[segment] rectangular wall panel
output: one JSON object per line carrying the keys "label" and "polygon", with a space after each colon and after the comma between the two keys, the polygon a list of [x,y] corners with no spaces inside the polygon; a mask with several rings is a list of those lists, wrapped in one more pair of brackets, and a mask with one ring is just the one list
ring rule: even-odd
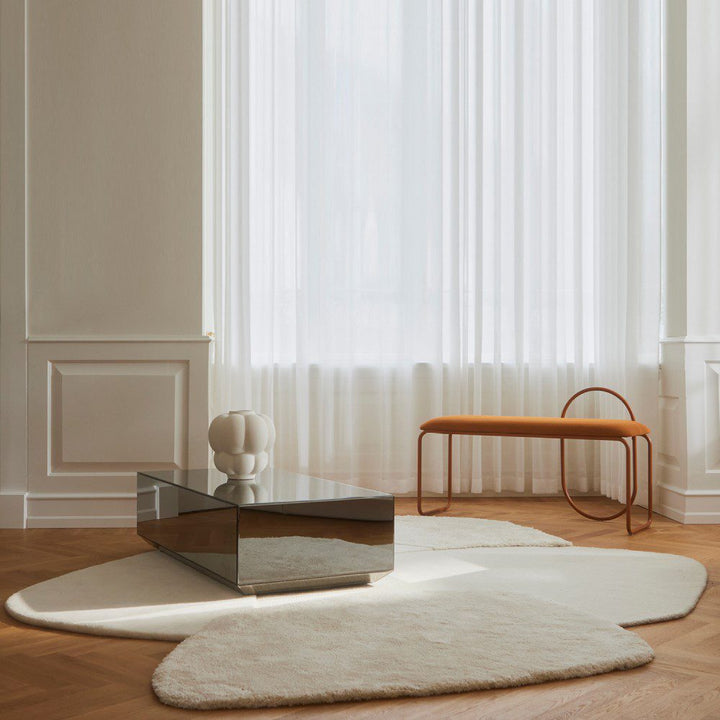
{"label": "rectangular wall panel", "polygon": [[720,473],[720,362],[708,361],[705,365],[705,468],[706,473]]}
{"label": "rectangular wall panel", "polygon": [[146,469],[205,467],[208,461],[208,341],[201,338],[196,341],[29,341],[28,350],[29,473],[26,520],[29,527],[134,526],[136,521],[135,502],[135,472]]}
{"label": "rectangular wall panel", "polygon": [[657,446],[657,511],[682,523],[720,523],[720,342],[713,338],[687,338],[669,339],[661,342],[661,379],[660,396],[661,430]]}
{"label": "rectangular wall panel", "polygon": [[173,469],[187,466],[187,400],[188,362],[101,361],[50,363],[51,396],[49,419],[51,473],[98,470],[141,465]]}

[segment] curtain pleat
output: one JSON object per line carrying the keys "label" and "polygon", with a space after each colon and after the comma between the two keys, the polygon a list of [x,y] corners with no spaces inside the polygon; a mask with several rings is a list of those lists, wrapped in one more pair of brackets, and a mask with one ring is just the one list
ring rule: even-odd
{"label": "curtain pleat", "polygon": [[[660,0],[455,0],[216,0],[221,29],[216,35],[219,99],[214,119],[216,200],[209,302],[215,334],[212,412],[251,408],[273,416],[278,433],[273,460],[276,466],[400,493],[414,490],[418,424],[440,414],[557,415],[572,392],[591,384],[609,385],[625,394],[651,428],[656,418],[659,295],[660,187]],[[462,492],[556,493],[559,489],[558,442],[527,439],[456,439],[456,486]],[[569,480],[575,490],[623,497],[618,449],[569,442]],[[443,491],[446,442],[429,438],[425,460],[427,490]],[[596,399],[578,403],[578,413],[623,416],[619,405]]]}

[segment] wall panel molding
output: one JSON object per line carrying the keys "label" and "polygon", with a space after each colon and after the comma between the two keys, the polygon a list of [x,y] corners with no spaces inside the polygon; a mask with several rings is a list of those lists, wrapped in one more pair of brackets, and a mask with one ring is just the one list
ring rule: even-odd
{"label": "wall panel molding", "polygon": [[707,473],[720,473],[720,361],[706,361],[705,366],[705,469]]}
{"label": "wall panel molding", "polygon": [[[139,463],[148,468],[207,463],[207,380],[210,337],[202,335],[202,4],[194,0],[161,0],[150,5],[143,0],[81,0],[59,3],[24,0],[0,0],[0,399],[0,527],[24,527],[26,515],[32,526],[71,526],[93,523],[90,512],[97,512],[100,525],[134,524],[134,514],[112,506],[130,499],[89,496],[134,492],[134,471]],[[53,407],[52,363],[115,364],[120,370],[115,380],[100,381],[94,394],[89,376],[74,378],[75,388],[60,388],[60,404]],[[120,407],[111,418],[99,415],[104,396],[126,392],[143,398],[145,381],[148,396],[157,395],[164,410],[151,418]],[[186,368],[173,376],[186,389],[171,388],[174,379],[141,378],[142,363],[169,363]],[[81,429],[99,416],[103,423],[89,431],[104,436],[93,457]],[[61,511],[62,498],[45,497],[57,493],[76,505],[78,511]]]}
{"label": "wall panel molding", "polygon": [[[170,362],[146,361],[104,361],[96,362],[49,362],[50,403],[48,411],[49,475],[108,470],[130,470],[140,465],[155,469],[181,468],[187,466],[187,424],[188,364],[187,360]],[[142,422],[127,422],[128,415],[136,415]]]}
{"label": "wall panel molding", "polygon": [[661,343],[661,379],[659,397],[661,426],[657,444],[658,476],[658,512],[683,523],[720,523],[720,340],[694,339],[686,342],[680,338]]}
{"label": "wall panel molding", "polygon": [[153,342],[161,342],[166,343],[187,342],[210,343],[212,338],[206,335],[174,336],[141,335],[133,336],[80,336],[48,335],[42,336],[34,335],[26,337],[28,343],[106,343]]}
{"label": "wall panel molding", "polygon": [[28,527],[111,527],[135,525],[135,472],[145,469],[204,467],[208,461],[207,427],[208,419],[208,343],[190,342],[35,342],[28,345],[29,421],[29,476],[26,514]]}

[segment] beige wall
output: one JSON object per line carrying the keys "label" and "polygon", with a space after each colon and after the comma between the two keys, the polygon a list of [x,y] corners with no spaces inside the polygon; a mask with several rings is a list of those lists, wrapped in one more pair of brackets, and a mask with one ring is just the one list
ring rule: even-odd
{"label": "beige wall", "polygon": [[185,336],[202,334],[202,5],[201,0],[29,0],[27,13],[28,241],[28,328],[30,336]]}
{"label": "beige wall", "polygon": [[22,0],[0,0],[0,527],[23,526],[25,494],[27,484],[27,448],[25,288],[25,178],[24,49],[24,5]]}
{"label": "beige wall", "polygon": [[208,345],[202,325],[202,0],[0,0],[0,288],[0,454],[0,525],[38,527],[135,525],[135,470],[203,466],[207,463]]}

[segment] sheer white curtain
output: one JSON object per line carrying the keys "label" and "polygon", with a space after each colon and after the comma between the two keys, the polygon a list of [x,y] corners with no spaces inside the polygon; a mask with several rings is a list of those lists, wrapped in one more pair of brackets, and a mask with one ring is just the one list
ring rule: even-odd
{"label": "sheer white curtain", "polygon": [[[413,490],[417,429],[422,420],[441,414],[558,415],[565,400],[577,389],[596,382],[624,391],[646,421],[653,425],[657,370],[661,175],[660,0],[600,0],[596,2],[385,0],[217,0],[210,8],[215,44],[209,97],[213,131],[206,150],[213,161],[208,175],[210,322],[215,332],[213,411],[252,408],[273,416],[278,430],[275,465],[395,492]],[[550,440],[458,439],[459,490],[549,493],[559,489],[558,446]],[[572,487],[621,495],[612,455],[577,442],[569,466]],[[442,491],[443,442],[427,442],[427,489]],[[617,413],[623,409],[596,404],[579,410]]]}

